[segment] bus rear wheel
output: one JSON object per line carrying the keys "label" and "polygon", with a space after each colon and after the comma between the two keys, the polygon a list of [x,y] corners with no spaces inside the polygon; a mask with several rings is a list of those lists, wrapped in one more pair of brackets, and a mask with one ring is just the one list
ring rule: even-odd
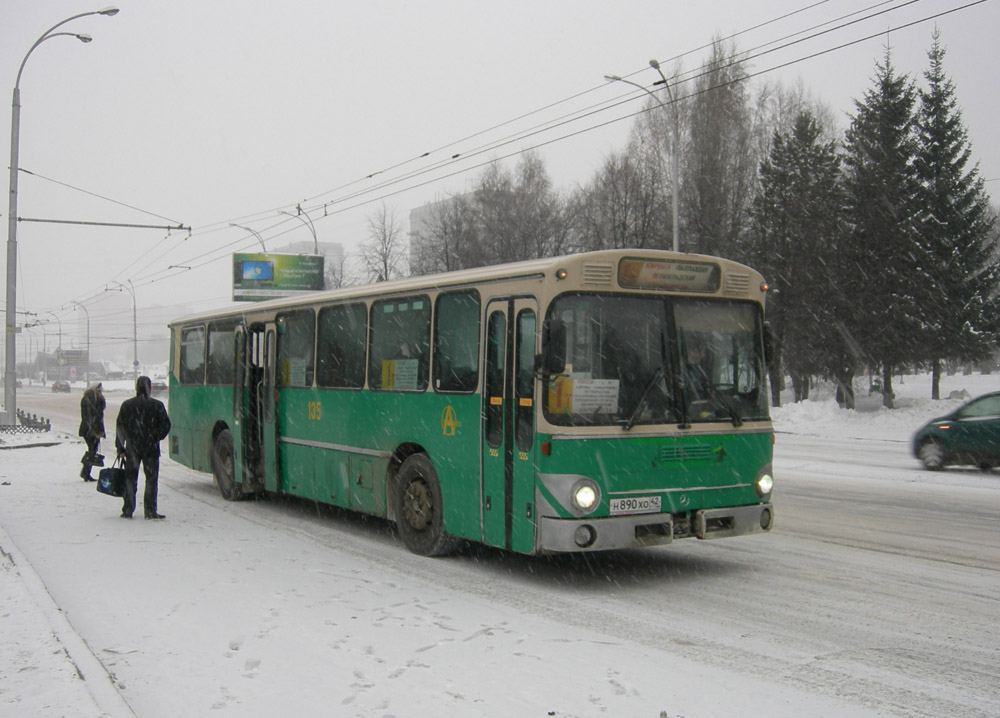
{"label": "bus rear wheel", "polygon": [[402,541],[411,552],[425,556],[440,556],[453,552],[457,545],[457,539],[447,534],[444,529],[442,496],[436,473],[430,460],[424,454],[415,454],[404,461],[397,475],[394,497],[397,528]]}
{"label": "bus rear wheel", "polygon": [[238,500],[241,496],[241,492],[235,481],[233,439],[230,430],[224,430],[218,434],[213,444],[212,451],[212,465],[215,481],[223,498],[229,501]]}

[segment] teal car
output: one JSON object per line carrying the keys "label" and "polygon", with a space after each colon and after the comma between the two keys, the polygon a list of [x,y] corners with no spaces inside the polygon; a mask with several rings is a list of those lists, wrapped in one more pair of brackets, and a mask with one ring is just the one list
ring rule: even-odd
{"label": "teal car", "polygon": [[932,420],[918,430],[912,440],[912,451],[928,470],[939,470],[949,465],[974,465],[984,470],[1000,465],[1000,392],[993,392],[971,400],[950,414]]}

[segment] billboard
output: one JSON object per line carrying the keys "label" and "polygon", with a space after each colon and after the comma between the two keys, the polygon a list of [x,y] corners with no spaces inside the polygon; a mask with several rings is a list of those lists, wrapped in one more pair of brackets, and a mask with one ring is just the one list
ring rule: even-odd
{"label": "billboard", "polygon": [[320,255],[301,255],[262,253],[254,254],[233,254],[233,301],[259,301],[322,290],[324,286],[324,257]]}

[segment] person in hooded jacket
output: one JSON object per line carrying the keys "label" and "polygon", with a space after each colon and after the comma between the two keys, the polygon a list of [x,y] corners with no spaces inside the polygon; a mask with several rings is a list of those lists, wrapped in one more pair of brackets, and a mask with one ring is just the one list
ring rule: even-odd
{"label": "person in hooded jacket", "polygon": [[81,401],[81,421],[78,433],[84,440],[87,446],[87,451],[81,460],[83,466],[79,476],[85,481],[97,481],[91,475],[91,466],[103,466],[103,458],[98,453],[100,440],[105,437],[104,416],[106,402],[103,392],[102,384],[98,382],[89,386],[84,392]]}
{"label": "person in hooded jacket", "polygon": [[145,478],[144,499],[144,515],[146,519],[165,519],[157,510],[158,478],[160,450],[159,442],[168,436],[170,428],[170,421],[165,407],[162,402],[151,397],[151,379],[145,375],[136,379],[136,396],[122,403],[116,420],[116,446],[119,458],[125,458],[125,489],[121,517],[131,519],[135,508],[139,466],[143,468]]}

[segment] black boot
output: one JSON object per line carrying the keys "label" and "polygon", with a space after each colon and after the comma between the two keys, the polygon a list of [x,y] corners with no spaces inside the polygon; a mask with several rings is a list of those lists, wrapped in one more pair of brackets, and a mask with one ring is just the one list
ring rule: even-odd
{"label": "black boot", "polygon": [[165,515],[154,512],[146,512],[145,515],[145,519],[165,519]]}
{"label": "black boot", "polygon": [[90,474],[90,466],[85,466],[81,469],[80,476],[85,482],[95,481]]}

